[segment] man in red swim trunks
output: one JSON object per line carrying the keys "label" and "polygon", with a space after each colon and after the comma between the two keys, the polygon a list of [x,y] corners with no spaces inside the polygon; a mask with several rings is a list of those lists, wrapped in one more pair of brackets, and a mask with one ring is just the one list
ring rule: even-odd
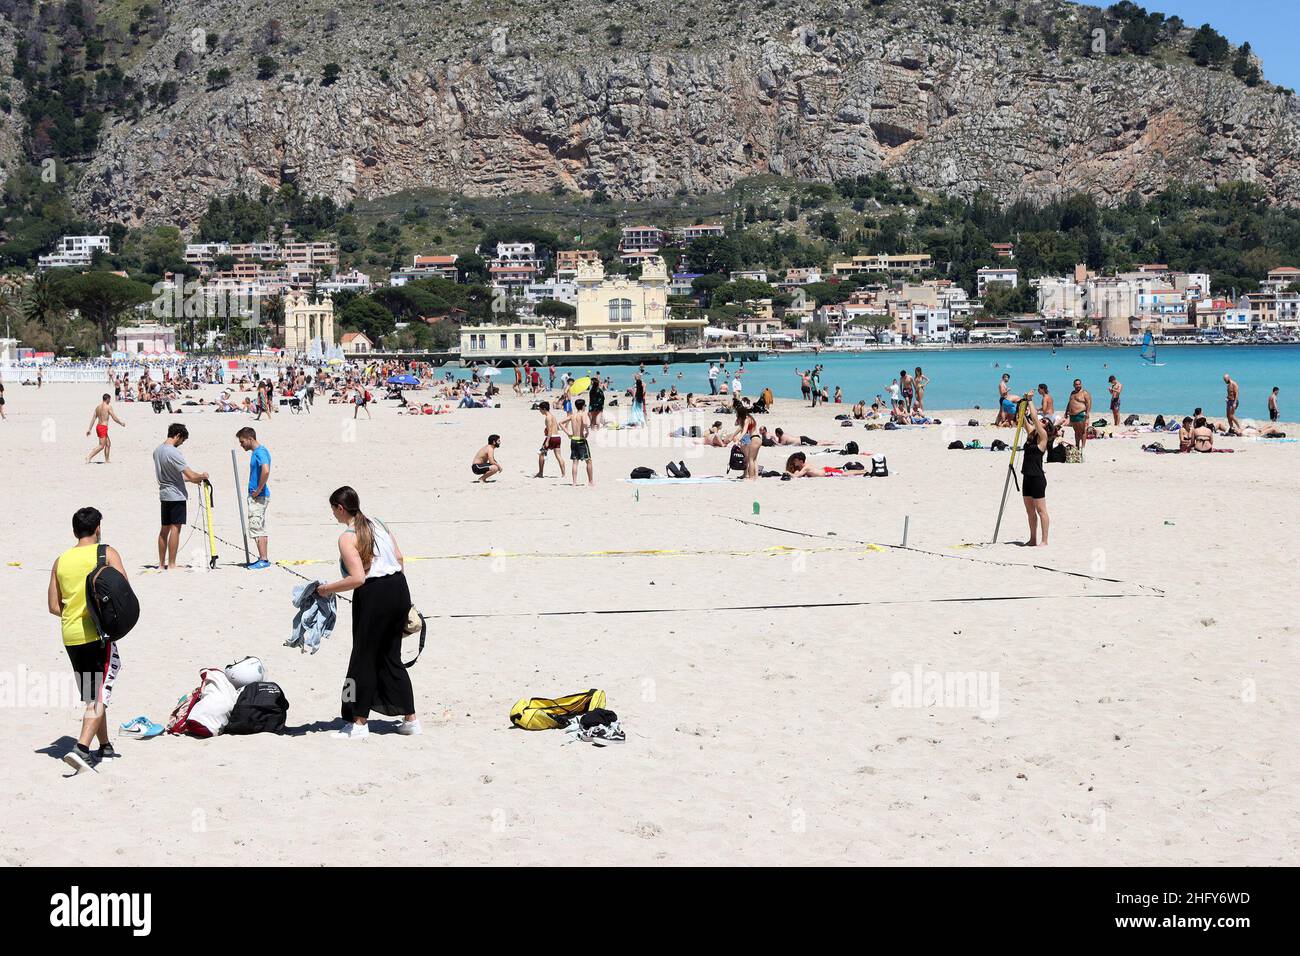
{"label": "man in red swim trunks", "polygon": [[92,426],[95,430],[99,443],[86,460],[88,464],[102,451],[104,455],[104,463],[110,463],[111,440],[108,435],[108,423],[110,419],[125,428],[124,422],[117,417],[111,406],[111,394],[103,393],[101,401],[92,414],[92,419],[85,435],[90,436]]}
{"label": "man in red swim trunks", "polygon": [[564,461],[560,454],[561,440],[558,423],[550,408],[549,402],[543,401],[538,404],[538,409],[544,417],[544,433],[543,442],[539,450],[539,469],[536,477],[543,477],[545,463],[548,452],[553,454],[559,466],[561,477],[565,477],[565,468]]}

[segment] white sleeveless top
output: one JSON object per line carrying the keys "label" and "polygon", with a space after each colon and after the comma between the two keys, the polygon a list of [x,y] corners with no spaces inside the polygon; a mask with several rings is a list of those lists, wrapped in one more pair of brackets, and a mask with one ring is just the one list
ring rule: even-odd
{"label": "white sleeveless top", "polygon": [[[366,573],[367,579],[392,575],[401,571],[401,565],[398,561],[392,539],[386,528],[379,522],[371,519],[369,523],[374,541],[374,552],[370,566]],[[355,533],[354,529],[349,528],[348,533]]]}

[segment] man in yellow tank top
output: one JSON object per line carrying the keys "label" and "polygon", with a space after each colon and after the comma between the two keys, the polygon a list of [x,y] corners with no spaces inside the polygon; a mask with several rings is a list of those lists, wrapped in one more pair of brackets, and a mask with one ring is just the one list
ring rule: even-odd
{"label": "man in yellow tank top", "polygon": [[[100,743],[96,763],[116,755],[108,737],[107,708],[121,663],[116,642],[104,643],[87,611],[86,578],[97,564],[102,515],[96,508],[88,507],[79,510],[73,515],[72,528],[78,543],[58,556],[52,568],[47,597],[49,611],[60,618],[64,645],[76,676],[81,699],[86,706],[77,745],[62,758],[77,773],[96,772],[88,745],[97,737]],[[126,576],[120,556],[114,548],[106,547],[106,563]]]}

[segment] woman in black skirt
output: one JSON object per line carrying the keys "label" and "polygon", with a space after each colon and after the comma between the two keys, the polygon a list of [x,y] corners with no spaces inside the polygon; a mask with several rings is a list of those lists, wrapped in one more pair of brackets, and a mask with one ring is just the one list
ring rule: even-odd
{"label": "woman in black skirt", "polygon": [[348,485],[337,489],[329,499],[334,518],[347,529],[338,538],[341,580],[318,585],[317,594],[325,596],[353,590],[353,643],[342,698],[342,716],[346,724],[337,736],[355,739],[368,735],[367,721],[371,712],[403,718],[397,732],[408,735],[420,734],[409,675],[400,658],[403,629],[412,605],[404,570],[404,559],[394,537],[382,523],[368,518],[361,512],[358,494]]}
{"label": "woman in black skirt", "polygon": [[1022,467],[1022,495],[1027,514],[1029,533],[1028,546],[1047,546],[1050,521],[1045,497],[1047,481],[1043,467],[1044,457],[1054,438],[1054,424],[1049,420],[1041,419],[1033,403],[1033,393],[1026,393],[1021,401],[1025,403],[1024,419],[1027,437],[1023,450]]}

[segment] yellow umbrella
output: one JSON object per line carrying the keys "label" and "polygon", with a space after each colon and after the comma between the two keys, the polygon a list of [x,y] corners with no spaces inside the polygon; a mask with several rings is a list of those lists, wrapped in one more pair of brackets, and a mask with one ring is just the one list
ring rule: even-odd
{"label": "yellow umbrella", "polygon": [[581,377],[573,382],[569,388],[569,394],[573,395],[577,395],[587,391],[590,387],[591,383],[590,377]]}

